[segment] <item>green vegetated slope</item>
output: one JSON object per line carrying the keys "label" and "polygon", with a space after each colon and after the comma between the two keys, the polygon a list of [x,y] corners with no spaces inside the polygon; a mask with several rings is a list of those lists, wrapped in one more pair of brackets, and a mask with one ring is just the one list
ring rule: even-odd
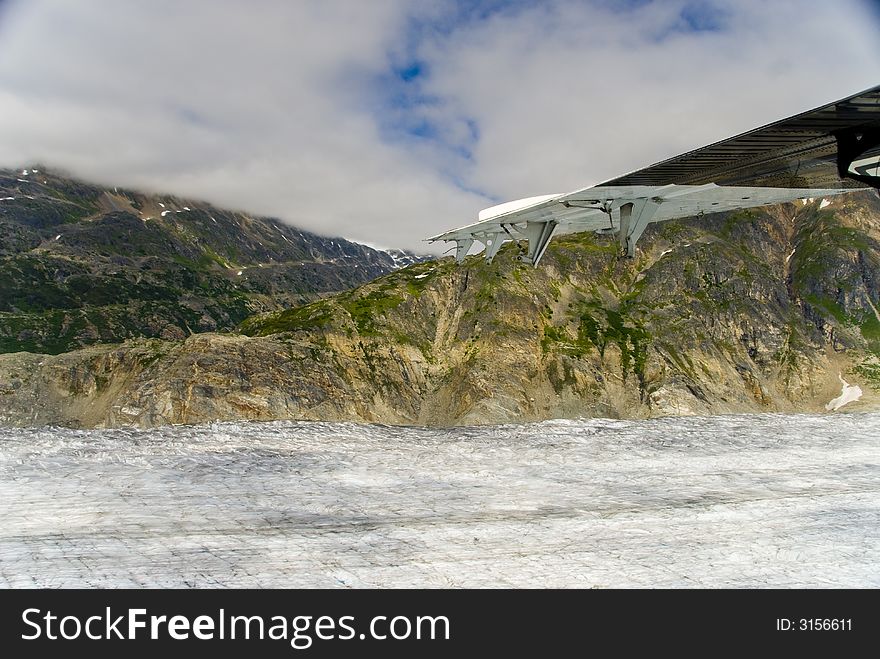
{"label": "green vegetated slope", "polygon": [[[828,373],[849,360],[863,377],[875,379],[880,343],[876,305],[880,288],[880,204],[871,193],[839,198],[822,208],[821,200],[653,225],[643,238],[636,260],[620,259],[613,239],[587,233],[556,237],[538,270],[515,261],[517,247],[508,244],[490,266],[475,256],[460,268],[448,260],[417,265],[383,278],[355,291],[295,309],[246,320],[240,330],[251,337],[289,331],[291,337],[326,346],[332,360],[332,337],[342,335],[360,347],[365,360],[374,362],[376,387],[402,385],[387,357],[392,346],[412,346],[431,373],[420,396],[438,395],[465,416],[481,407],[501,406],[516,415],[539,418],[560,413],[627,414],[627,410],[682,412],[710,409],[784,409],[827,394]],[[400,398],[413,397],[402,388]]]}
{"label": "green vegetated slope", "polygon": [[399,265],[390,254],[340,239],[326,238],[292,228],[277,220],[255,217],[165,195],[151,195],[85,184],[39,169],[0,172],[0,352],[30,351],[56,354],[94,343],[112,343],[135,337],[182,338],[196,332],[230,330],[251,314],[302,303],[332,292],[349,289],[395,269]]}

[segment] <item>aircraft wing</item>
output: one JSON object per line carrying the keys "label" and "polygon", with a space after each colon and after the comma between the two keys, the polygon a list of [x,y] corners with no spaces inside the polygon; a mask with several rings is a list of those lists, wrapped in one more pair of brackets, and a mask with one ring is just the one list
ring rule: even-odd
{"label": "aircraft wing", "polygon": [[529,245],[521,260],[537,265],[555,230],[616,232],[623,250],[633,257],[637,240],[648,223],[710,213],[780,203],[797,199],[825,197],[867,187],[880,188],[880,85],[849,97],[666,160],[600,184],[568,193],[552,194],[509,202],[481,211],[475,223],[429,238],[428,242],[455,241],[456,259],[461,262],[475,241],[485,245],[485,257],[490,262],[505,241],[526,239]]}

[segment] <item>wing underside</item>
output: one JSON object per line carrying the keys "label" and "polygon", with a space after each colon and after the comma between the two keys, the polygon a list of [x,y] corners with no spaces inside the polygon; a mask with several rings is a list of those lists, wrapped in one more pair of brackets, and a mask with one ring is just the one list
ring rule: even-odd
{"label": "wing underside", "polygon": [[636,242],[648,223],[815,197],[825,197],[871,186],[880,186],[880,85],[862,93],[664,161],[592,187],[557,195],[548,195],[506,204],[482,213],[480,221],[427,239],[433,241],[455,241],[457,260],[462,260],[475,241],[485,246],[485,256],[490,262],[505,241],[527,239],[527,253],[520,258],[536,266],[554,232],[591,230],[617,233],[622,249],[633,256]]}

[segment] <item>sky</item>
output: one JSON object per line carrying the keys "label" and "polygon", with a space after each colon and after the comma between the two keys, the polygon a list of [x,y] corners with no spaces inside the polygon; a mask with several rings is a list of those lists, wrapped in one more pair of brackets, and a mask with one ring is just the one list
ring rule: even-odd
{"label": "sky", "polygon": [[830,102],[880,83],[880,7],[864,0],[632,0],[462,1],[370,0],[150,0],[0,0],[0,166],[44,165],[90,181],[205,200],[219,206],[277,217],[297,227],[380,246],[432,251],[421,239],[475,221],[479,209],[510,199],[575,190],[772,121]]}

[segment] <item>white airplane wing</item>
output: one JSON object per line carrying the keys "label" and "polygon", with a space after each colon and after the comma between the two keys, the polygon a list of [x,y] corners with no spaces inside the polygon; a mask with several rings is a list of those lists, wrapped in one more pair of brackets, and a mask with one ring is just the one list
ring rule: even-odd
{"label": "white airplane wing", "polygon": [[880,85],[858,94],[681,155],[600,184],[571,192],[538,196],[509,202],[483,210],[475,223],[431,237],[427,241],[455,241],[456,259],[461,262],[476,240],[485,247],[485,258],[490,262],[505,241],[526,239],[527,249],[520,259],[537,266],[555,230],[613,232],[618,236],[622,250],[634,257],[636,243],[648,223],[808,198],[825,197],[867,187],[880,188]]}

